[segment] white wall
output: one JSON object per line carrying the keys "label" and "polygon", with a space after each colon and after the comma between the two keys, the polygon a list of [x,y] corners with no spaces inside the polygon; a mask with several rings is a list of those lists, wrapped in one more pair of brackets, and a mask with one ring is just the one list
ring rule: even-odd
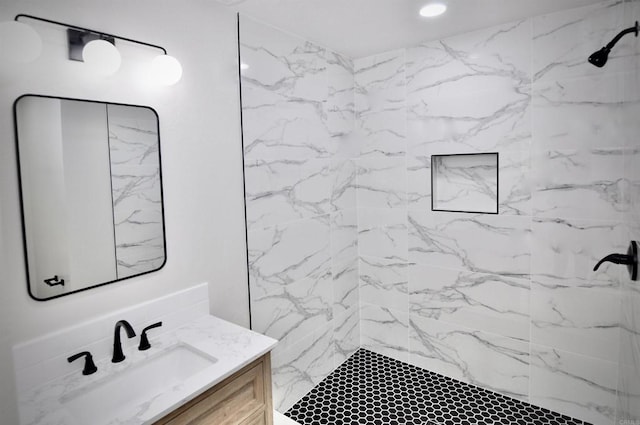
{"label": "white wall", "polygon": [[[64,34],[56,27],[34,24],[43,34],[45,42],[43,54],[37,62],[26,66],[0,63],[0,216],[2,267],[0,303],[0,417],[5,425],[17,423],[12,362],[10,351],[12,345],[78,322],[204,281],[211,282],[211,309],[213,314],[246,326],[248,320],[241,156],[236,54],[236,16],[203,0],[191,0],[187,9],[182,2],[163,0],[116,1],[100,2],[93,0],[28,1],[4,0],[0,8],[0,21],[11,20],[16,13],[28,13],[162,45],[181,60],[184,70],[183,80],[172,88],[156,88],[147,83],[142,68],[131,65],[150,55],[149,50],[120,44],[123,55],[123,67],[117,77],[100,78],[86,71],[82,64],[65,61]],[[36,93],[152,106],[159,113],[160,122],[168,262],[161,271],[48,302],[33,301],[27,294],[23,257],[11,105],[23,93]]]}

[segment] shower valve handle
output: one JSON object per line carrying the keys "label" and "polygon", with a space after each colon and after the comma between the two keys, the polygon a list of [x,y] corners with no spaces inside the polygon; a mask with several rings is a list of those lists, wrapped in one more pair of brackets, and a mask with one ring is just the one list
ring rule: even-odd
{"label": "shower valve handle", "polygon": [[596,265],[593,270],[597,271],[600,266],[601,265],[606,262],[611,262],[611,263],[628,265],[633,264],[633,257],[625,254],[610,254],[605,257],[599,261]]}
{"label": "shower valve handle", "polygon": [[610,254],[601,259],[594,267],[593,271],[597,271],[602,264],[606,262],[611,262],[616,264],[620,264],[627,265],[632,280],[637,280],[638,262],[638,253],[637,244],[635,241],[631,241],[628,249],[627,254]]}

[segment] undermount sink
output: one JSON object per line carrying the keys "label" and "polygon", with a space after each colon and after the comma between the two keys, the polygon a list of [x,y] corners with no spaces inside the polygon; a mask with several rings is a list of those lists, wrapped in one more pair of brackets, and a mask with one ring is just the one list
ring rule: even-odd
{"label": "undermount sink", "polygon": [[142,403],[149,402],[169,389],[178,385],[214,364],[218,360],[214,358],[199,352],[186,345],[177,345],[140,362],[112,376],[106,377],[92,387],[80,390],[63,398],[60,402],[80,424],[90,424],[107,423],[119,416],[121,412],[126,412]]}

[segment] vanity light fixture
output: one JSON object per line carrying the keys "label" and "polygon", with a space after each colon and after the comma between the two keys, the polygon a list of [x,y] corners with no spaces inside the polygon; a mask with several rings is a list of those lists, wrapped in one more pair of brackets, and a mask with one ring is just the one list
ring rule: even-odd
{"label": "vanity light fixture", "polygon": [[38,33],[30,26],[24,23],[15,21],[0,22],[0,53],[1,51],[4,59],[12,62],[27,63],[34,61],[40,56],[42,49],[42,41]]}
{"label": "vanity light fixture", "polygon": [[182,76],[182,67],[178,60],[171,56],[164,54],[166,55],[158,55],[152,60],[151,65],[152,74],[156,82],[160,84],[169,86],[178,82]]}
{"label": "vanity light fixture", "polygon": [[421,8],[419,12],[421,16],[426,17],[434,17],[444,14],[447,9],[447,5],[443,3],[439,3],[430,3]]}
{"label": "vanity light fixture", "polygon": [[[20,28],[27,27],[39,38],[38,34],[28,25],[20,21],[20,19],[30,19],[60,26],[67,27],[67,37],[69,53],[69,60],[81,61],[85,63],[101,75],[112,75],[119,69],[121,62],[121,57],[116,45],[116,39],[145,46],[162,51],[149,65],[149,69],[152,79],[163,85],[173,85],[181,79],[182,73],[182,68],[178,60],[167,54],[165,47],[77,26],[24,14],[18,14],[14,19],[15,24],[19,24]],[[0,37],[2,34],[2,28],[3,22],[0,26]],[[0,40],[0,47],[4,47],[4,42]],[[24,44],[22,41],[19,45]]]}
{"label": "vanity light fixture", "polygon": [[98,74],[105,76],[113,75],[117,72],[121,64],[121,56],[116,46],[109,41],[101,39],[97,39],[89,42],[82,48],[82,60]]}

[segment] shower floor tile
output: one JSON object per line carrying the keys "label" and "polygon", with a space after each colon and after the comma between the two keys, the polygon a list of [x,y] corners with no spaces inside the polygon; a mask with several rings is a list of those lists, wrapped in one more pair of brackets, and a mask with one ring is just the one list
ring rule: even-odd
{"label": "shower floor tile", "polygon": [[395,425],[494,425],[500,424],[519,425],[590,425],[584,422],[517,400],[448,378],[372,352],[364,349],[360,349],[284,414],[302,425],[340,424]]}

